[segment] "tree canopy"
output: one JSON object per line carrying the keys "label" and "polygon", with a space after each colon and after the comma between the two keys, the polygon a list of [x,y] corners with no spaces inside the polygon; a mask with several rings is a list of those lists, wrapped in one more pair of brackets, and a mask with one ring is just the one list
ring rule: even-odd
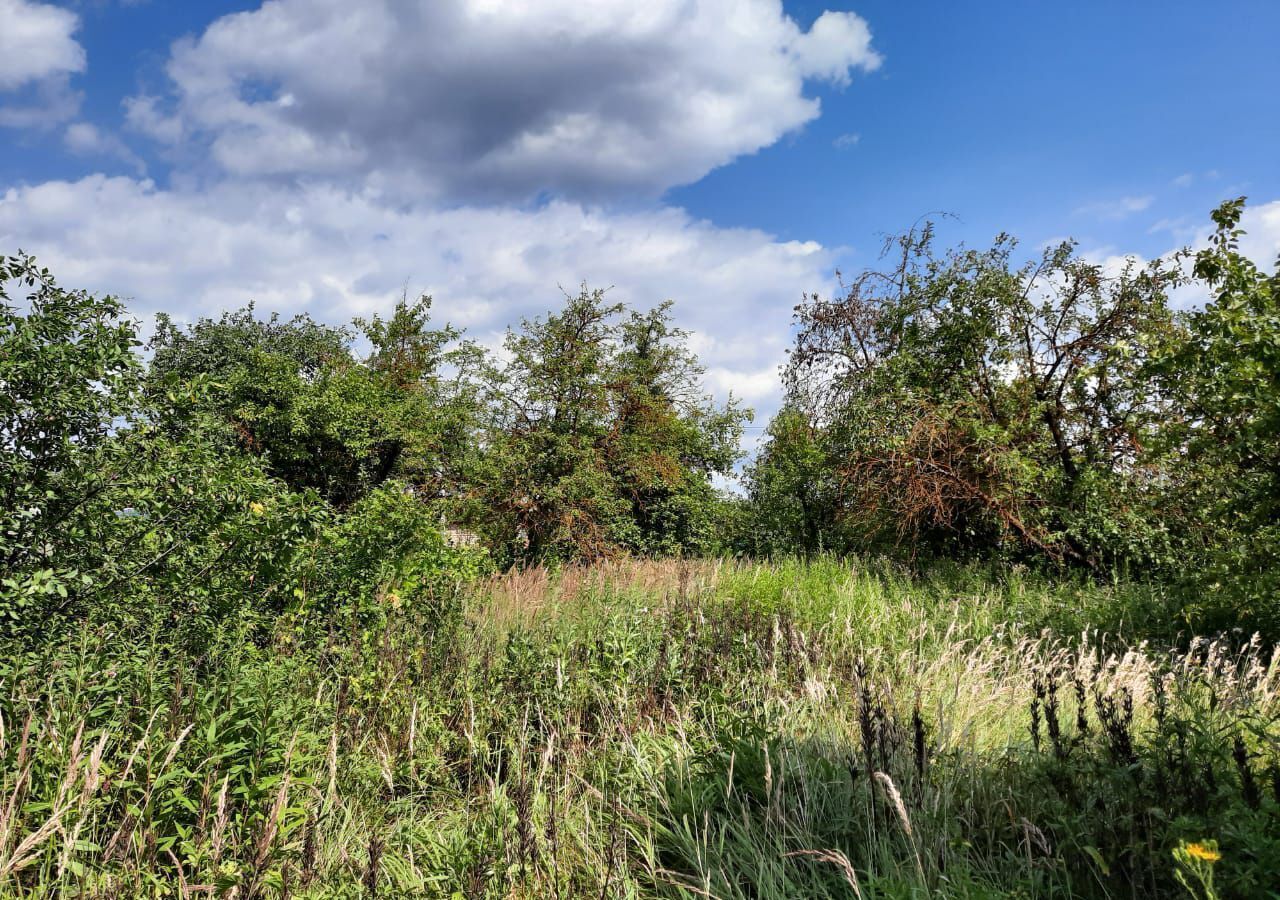
{"label": "tree canopy", "polygon": [[671,324],[671,305],[625,315],[622,305],[607,303],[604,292],[583,287],[561,310],[508,332],[505,344],[507,362],[490,366],[485,377],[490,409],[485,475],[481,480],[481,519],[488,536],[514,558],[592,558],[626,552],[665,554],[706,551],[714,546],[712,475],[729,473],[738,458],[742,423],[750,416],[732,401],[718,408],[704,395],[701,385],[702,369],[687,347],[685,333]]}

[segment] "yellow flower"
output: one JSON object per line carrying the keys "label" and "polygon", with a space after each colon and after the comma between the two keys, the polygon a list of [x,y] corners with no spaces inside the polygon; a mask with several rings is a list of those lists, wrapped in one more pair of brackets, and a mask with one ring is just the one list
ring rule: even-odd
{"label": "yellow flower", "polygon": [[1197,859],[1212,863],[1221,860],[1221,853],[1215,848],[1198,842],[1188,844],[1187,843],[1186,850],[1189,855]]}
{"label": "yellow flower", "polygon": [[262,516],[265,512],[265,506],[260,502],[254,501],[249,506],[250,511],[256,516]]}

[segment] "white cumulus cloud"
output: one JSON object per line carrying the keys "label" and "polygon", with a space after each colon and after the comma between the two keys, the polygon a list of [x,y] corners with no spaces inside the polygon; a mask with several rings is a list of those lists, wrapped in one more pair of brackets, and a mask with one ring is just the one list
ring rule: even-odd
{"label": "white cumulus cloud", "polygon": [[146,171],[146,164],[116,135],[102,130],[88,122],[76,122],[66,127],[63,138],[64,146],[72,153],[83,156],[93,156],[114,158],[126,164],[141,174]]}
{"label": "white cumulus cloud", "polygon": [[80,21],[75,13],[54,5],[23,0],[0,0],[0,126],[23,127],[50,124],[73,116],[78,106],[78,98],[69,88],[69,75],[84,71],[86,64],[85,52],[74,36]]}
{"label": "white cumulus cloud", "polygon": [[136,128],[163,140],[201,142],[222,171],[238,176],[321,176],[390,186],[398,191],[465,199],[520,200],[547,194],[599,200],[623,192],[654,193],[696,180],[715,167],[767,146],[819,115],[819,101],[805,90],[811,80],[843,86],[855,71],[871,71],[880,65],[866,22],[852,12],[824,12],[807,31],[784,13],[780,0],[547,0],[537,3],[508,0],[275,0],[258,9],[217,19],[200,35],[173,46],[165,90],[131,98],[128,117]]}
{"label": "white cumulus cloud", "polygon": [[11,90],[27,83],[56,75],[84,71],[86,54],[73,36],[78,26],[78,17],[70,11],[48,4],[30,2],[26,0],[0,0],[0,90]]}
{"label": "white cumulus cloud", "polygon": [[[805,291],[830,291],[836,252],[811,241],[786,241],[756,229],[720,227],[656,200],[665,190],[774,143],[820,115],[819,84],[835,90],[882,64],[866,22],[851,12],[824,12],[806,28],[786,14],[780,0],[360,0],[269,0],[253,10],[223,16],[170,48],[162,82],[123,100],[130,145],[112,129],[75,119],[75,103],[62,108],[62,146],[85,159],[117,160],[135,168],[136,177],[96,175],[31,184],[0,181],[0,249],[33,251],[65,284],[124,297],[144,321],[160,309],[187,320],[247,304],[286,314],[304,311],[330,323],[388,308],[403,288],[434,294],[439,315],[493,346],[505,326],[558,306],[582,282],[611,289],[611,297],[642,308],[670,298],[708,368],[707,387],[723,398],[731,390],[766,415],[776,408],[792,308]],[[28,63],[18,91],[51,90],[85,67],[72,12],[26,0],[0,0],[0,10],[35,11],[64,41],[42,66]],[[143,145],[171,167],[162,183],[150,181],[136,149]]]}
{"label": "white cumulus cloud", "polygon": [[472,337],[493,345],[506,325],[559,306],[563,299],[558,286],[574,291],[581,282],[610,289],[612,298],[643,308],[673,298],[679,323],[694,331],[695,346],[709,368],[708,385],[722,399],[731,390],[766,413],[777,407],[776,367],[785,358],[791,309],[805,290],[830,290],[834,254],[814,242],[780,241],[759,230],[717,227],[672,207],[622,213],[560,200],[534,210],[507,207],[407,208],[332,186],[288,187],[228,183],[200,191],[165,190],[144,179],[97,176],[11,188],[0,194],[0,246],[33,252],[66,284],[126,297],[134,314],[145,318],[162,309],[188,319],[255,302],[263,311],[306,312],[333,323],[388,308],[402,287],[434,294],[437,315],[467,328]]}

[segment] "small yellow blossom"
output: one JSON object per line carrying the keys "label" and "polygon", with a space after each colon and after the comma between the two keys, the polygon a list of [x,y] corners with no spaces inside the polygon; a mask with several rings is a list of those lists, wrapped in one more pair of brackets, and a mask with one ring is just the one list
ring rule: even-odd
{"label": "small yellow blossom", "polygon": [[256,516],[262,516],[265,512],[265,506],[261,502],[255,501],[249,505],[250,511]]}
{"label": "small yellow blossom", "polygon": [[1197,842],[1187,844],[1186,850],[1189,855],[1197,859],[1211,863],[1221,860],[1221,853],[1215,848]]}

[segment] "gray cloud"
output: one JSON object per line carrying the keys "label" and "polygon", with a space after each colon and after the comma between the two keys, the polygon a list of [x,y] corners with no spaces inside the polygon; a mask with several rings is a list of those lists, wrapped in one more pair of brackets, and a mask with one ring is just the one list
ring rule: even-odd
{"label": "gray cloud", "polygon": [[174,45],[168,67],[171,95],[134,97],[127,107],[131,125],[166,142],[203,142],[216,165],[231,175],[345,178],[410,194],[454,199],[523,200],[544,192],[597,200],[621,192],[653,193],[694,181],[715,167],[766,146],[819,115],[819,102],[804,92],[809,79],[844,85],[854,70],[870,71],[880,65],[866,23],[855,14],[826,12],[806,32],[784,14],[779,0],[597,0],[550,0],[535,4],[514,0],[366,0],[276,0],[255,11],[223,17],[197,38]]}

